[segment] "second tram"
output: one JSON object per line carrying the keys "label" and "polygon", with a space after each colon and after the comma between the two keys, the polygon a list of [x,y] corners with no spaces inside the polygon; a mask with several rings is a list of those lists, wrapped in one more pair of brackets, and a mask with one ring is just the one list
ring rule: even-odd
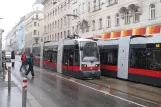
{"label": "second tram", "polygon": [[148,36],[137,35],[135,36],[123,37],[118,39],[110,40],[100,40],[97,42],[99,47],[100,53],[101,67],[101,71],[102,75],[107,76],[119,78],[147,84],[158,86],[161,86],[161,60],[160,56],[161,52],[161,37],[160,35]]}

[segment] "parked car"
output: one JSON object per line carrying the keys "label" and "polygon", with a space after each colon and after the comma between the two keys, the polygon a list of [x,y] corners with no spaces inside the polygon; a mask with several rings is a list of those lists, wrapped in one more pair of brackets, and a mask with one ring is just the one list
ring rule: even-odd
{"label": "parked car", "polygon": [[11,62],[11,52],[6,52],[6,62]]}

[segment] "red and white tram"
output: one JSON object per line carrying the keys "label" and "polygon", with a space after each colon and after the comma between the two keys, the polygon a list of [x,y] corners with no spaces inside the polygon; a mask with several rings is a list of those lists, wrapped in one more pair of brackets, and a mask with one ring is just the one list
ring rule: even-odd
{"label": "red and white tram", "polygon": [[[45,42],[43,46],[43,68],[53,71],[57,71],[57,72],[72,76],[78,78],[100,78],[101,73],[100,68],[100,59],[99,50],[96,41],[91,40],[87,39],[72,39],[66,38],[68,39],[64,39],[57,42]],[[38,52],[38,51],[34,50],[36,47],[40,47],[36,45],[35,46],[33,49],[33,52],[35,53],[35,51]],[[36,54],[34,55],[38,56],[41,54]]]}
{"label": "red and white tram", "polygon": [[137,36],[130,36],[112,40],[101,40],[97,41],[99,47],[100,53],[101,67],[101,71],[102,75],[107,76],[119,78],[132,81],[139,82],[152,85],[161,86],[161,36],[157,35],[149,37],[140,35],[135,35]]}

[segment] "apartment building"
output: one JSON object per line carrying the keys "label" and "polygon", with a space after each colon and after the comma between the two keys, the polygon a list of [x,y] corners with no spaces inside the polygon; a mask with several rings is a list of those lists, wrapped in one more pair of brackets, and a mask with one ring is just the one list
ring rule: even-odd
{"label": "apartment building", "polygon": [[43,32],[41,30],[40,32],[40,27],[43,23],[42,24],[43,16],[43,8],[42,4],[36,3],[35,5],[34,3],[33,10],[34,11],[32,11],[25,16],[24,26],[25,30],[24,34],[25,36],[25,48],[31,48],[34,43],[36,43],[40,42],[41,38]]}
{"label": "apartment building", "polygon": [[[68,35],[73,33],[77,27],[79,21],[85,20],[88,22],[86,23],[82,23],[81,29],[79,31],[79,35],[84,38],[97,37],[102,37],[105,33],[107,37],[110,33],[110,35],[118,31],[120,36],[122,31],[147,27],[152,26],[156,26],[160,25],[161,13],[159,9],[161,5],[161,1],[159,0],[43,0],[44,10],[44,33],[45,31],[44,40],[46,41],[50,40],[54,41],[58,41],[59,39],[64,38]],[[80,17],[68,17],[67,14],[79,15],[78,16]]]}

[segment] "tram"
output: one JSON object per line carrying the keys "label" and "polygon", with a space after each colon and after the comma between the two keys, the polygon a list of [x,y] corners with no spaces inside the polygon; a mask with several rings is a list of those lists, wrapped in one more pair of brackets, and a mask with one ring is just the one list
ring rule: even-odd
{"label": "tram", "polygon": [[161,36],[159,35],[146,36],[142,35],[137,35],[133,36],[123,37],[117,39],[109,40],[101,40],[97,41],[98,46],[99,46],[101,66],[101,74],[105,76],[108,76],[137,82],[151,85],[160,86],[161,86]]}
{"label": "tram", "polygon": [[70,39],[66,38],[68,39],[64,39],[57,42],[48,42],[44,43],[43,52],[43,67],[47,69],[52,71],[56,71],[63,74],[72,76],[78,78],[91,78],[89,77],[96,78],[100,78],[101,73],[100,68],[100,63],[99,52],[97,44],[95,41],[86,39]]}

